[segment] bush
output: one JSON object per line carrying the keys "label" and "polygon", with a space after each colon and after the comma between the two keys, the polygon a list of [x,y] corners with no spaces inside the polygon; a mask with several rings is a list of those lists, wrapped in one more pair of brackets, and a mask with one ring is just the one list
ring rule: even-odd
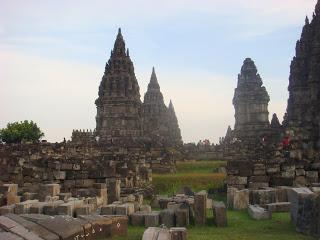
{"label": "bush", "polygon": [[32,121],[28,122],[30,121],[25,120],[25,121],[9,123],[8,122],[7,127],[0,130],[0,137],[3,142],[8,143],[20,143],[23,141],[32,141],[32,142],[41,140],[39,139],[44,136],[44,134],[37,125],[37,124]]}

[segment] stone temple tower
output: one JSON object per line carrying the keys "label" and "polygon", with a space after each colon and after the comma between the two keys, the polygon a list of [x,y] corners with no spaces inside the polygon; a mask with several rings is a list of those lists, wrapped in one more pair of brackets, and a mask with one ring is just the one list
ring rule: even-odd
{"label": "stone temple tower", "polygon": [[100,142],[115,143],[124,146],[131,143],[142,135],[141,116],[141,110],[142,104],[140,98],[139,86],[134,71],[134,67],[129,55],[129,50],[126,50],[124,41],[120,28],[117,37],[110,58],[106,64],[105,71],[101,81],[97,100],[95,102],[97,108],[96,123],[96,135],[100,138]]}
{"label": "stone temple tower", "polygon": [[169,132],[169,136],[168,141],[171,142],[171,145],[176,146],[178,146],[182,144],[183,143],[182,140],[181,133],[178,122],[175,112],[173,104],[171,100],[170,101],[168,108],[168,116]]}
{"label": "stone temple tower", "polygon": [[235,110],[235,136],[239,138],[253,137],[261,134],[262,132],[270,127],[269,119],[268,104],[270,99],[268,94],[266,90],[262,85],[263,84],[260,76],[257,72],[257,69],[254,62],[249,58],[245,59],[242,67],[241,72],[238,76],[238,82],[237,87],[234,94],[233,103]]}
{"label": "stone temple tower", "polygon": [[300,40],[297,41],[296,48],[296,54],[292,61],[291,65],[288,91],[289,89],[289,95],[286,118],[284,122],[285,127],[290,133],[292,139],[298,139],[307,141],[314,144],[314,146],[320,147],[320,56],[320,1],[318,1],[311,22],[307,17],[305,21]]}
{"label": "stone temple tower", "polygon": [[147,91],[144,96],[143,109],[143,129],[144,137],[150,141],[152,141],[152,145],[159,144],[164,145],[168,145],[166,144],[168,137],[169,132],[168,125],[168,110],[164,102],[163,96],[160,90],[160,88],[154,68],[153,67],[150,80]]}

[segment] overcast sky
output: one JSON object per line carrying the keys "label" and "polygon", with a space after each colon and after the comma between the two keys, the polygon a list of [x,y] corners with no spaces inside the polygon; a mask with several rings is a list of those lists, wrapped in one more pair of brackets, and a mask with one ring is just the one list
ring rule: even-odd
{"label": "overcast sky", "polygon": [[0,128],[5,127],[8,122],[24,120],[34,120],[45,133],[45,139],[53,142],[60,141],[65,137],[69,139],[73,129],[94,129],[96,110],[94,102],[97,97],[99,84],[116,37],[118,27],[122,27],[122,32],[135,67],[135,73],[139,82],[142,101],[150,78],[152,67],[154,65],[166,104],[172,99],[185,142],[196,142],[200,139],[209,139],[216,142],[220,136],[224,136],[228,125],[234,126],[234,111],[232,99],[243,60],[250,56],[255,62],[271,99],[269,106],[270,118],[275,111],[281,121],[285,111],[288,95],[287,91],[290,63],[294,54],[295,42],[299,39],[306,15],[311,17],[317,0],[163,0],[159,1],[143,0],[93,0],[89,1],[75,0],[30,0],[26,1],[4,0],[0,3]]}

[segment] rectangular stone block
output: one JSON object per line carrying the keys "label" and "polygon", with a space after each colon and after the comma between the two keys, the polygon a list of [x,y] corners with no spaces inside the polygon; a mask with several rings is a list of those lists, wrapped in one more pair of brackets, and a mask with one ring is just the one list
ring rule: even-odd
{"label": "rectangular stone block", "polygon": [[94,238],[98,239],[111,237],[111,234],[112,220],[98,215],[83,215],[78,217],[81,219],[83,219],[91,223],[92,229],[93,234]]}
{"label": "rectangular stone block", "polygon": [[75,208],[75,211],[74,209],[76,217],[79,216],[84,215],[88,215],[92,212],[93,206],[90,204],[83,204],[85,205]]}
{"label": "rectangular stone block", "polygon": [[276,202],[278,203],[273,203],[267,204],[267,208],[269,212],[273,213],[274,212],[290,212],[290,208],[291,206],[290,202]]}
{"label": "rectangular stone block", "polygon": [[225,204],[222,202],[218,202],[214,201],[213,204],[213,210],[214,224],[218,227],[226,227],[227,225],[227,213]]}
{"label": "rectangular stone block", "polygon": [[187,227],[189,224],[189,211],[186,209],[177,209],[175,210],[175,214],[176,226],[179,227]]}
{"label": "rectangular stone block", "polygon": [[14,206],[14,204],[12,205],[8,205],[0,207],[0,215],[5,215],[10,213],[14,213],[15,204]]}
{"label": "rectangular stone block", "polygon": [[134,226],[144,226],[146,213],[144,213],[139,211],[137,212],[136,212],[132,214],[131,214],[130,218],[131,220],[131,224]]}
{"label": "rectangular stone block", "polygon": [[52,196],[50,197],[57,196],[60,192],[60,185],[58,184],[43,184],[45,185],[41,185],[39,195],[39,200],[41,201],[45,201],[46,196]]}
{"label": "rectangular stone block", "polygon": [[120,189],[121,183],[121,181],[117,179],[113,179],[109,181],[108,192],[108,202],[111,203],[116,202],[114,201],[119,201],[120,199],[121,187]]}
{"label": "rectangular stone block", "polygon": [[115,204],[110,204],[106,206],[102,206],[101,209],[101,215],[116,215],[116,209],[117,205]]}
{"label": "rectangular stone block", "polygon": [[155,227],[159,225],[160,217],[160,212],[153,211],[155,212],[146,213],[145,216],[145,227]]}
{"label": "rectangular stone block", "polygon": [[271,219],[271,212],[257,205],[249,205],[248,210],[249,215],[252,219],[259,220]]}
{"label": "rectangular stone block", "polygon": [[39,202],[34,204],[33,203],[30,207],[29,212],[31,214],[43,214],[43,209],[44,205],[48,204],[44,202]]}
{"label": "rectangular stone block", "polygon": [[298,212],[299,206],[299,196],[303,194],[312,194],[312,191],[307,188],[291,188],[288,192],[288,199],[291,204],[291,220],[296,226]]}
{"label": "rectangular stone block", "polygon": [[4,216],[0,216],[0,228],[2,228],[7,231],[12,233],[26,240],[43,240],[32,232],[28,231],[28,230],[18,223],[9,218]]}
{"label": "rectangular stone block", "polygon": [[112,222],[111,232],[111,236],[125,236],[127,235],[128,227],[128,217],[126,216],[106,216],[106,218],[111,218]]}
{"label": "rectangular stone block", "polygon": [[170,240],[187,240],[187,229],[183,227],[178,227],[176,228],[172,228],[169,230],[170,234]]}
{"label": "rectangular stone block", "polygon": [[57,214],[60,215],[67,215],[72,216],[74,215],[74,211],[73,204],[71,203],[66,203],[59,205],[57,208]]}
{"label": "rectangular stone block", "polygon": [[233,209],[234,195],[237,190],[237,189],[232,187],[228,187],[227,192],[227,206],[229,209]]}
{"label": "rectangular stone block", "polygon": [[171,238],[169,230],[167,229],[155,227],[148,227],[150,228],[146,229],[142,237],[142,240],[171,240]]}
{"label": "rectangular stone block", "polygon": [[168,228],[176,226],[175,225],[175,217],[174,210],[167,209],[160,211],[160,223],[164,225]]}
{"label": "rectangular stone block", "polygon": [[150,213],[152,210],[150,205],[141,205],[140,207],[140,211],[143,212]]}
{"label": "rectangular stone block", "polygon": [[49,231],[45,228],[33,222],[23,218],[21,216],[13,214],[9,214],[5,216],[7,217],[23,226],[23,227],[32,232],[38,236],[45,240],[60,240],[58,235],[55,234]]}
{"label": "rectangular stone block", "polygon": [[236,210],[240,210],[247,209],[249,204],[249,190],[247,189],[243,190],[238,190],[234,192],[234,196],[233,209]]}
{"label": "rectangular stone block", "polygon": [[57,215],[57,209],[59,205],[64,204],[64,201],[60,200],[52,202],[49,202],[43,205],[43,213],[46,215],[51,215],[49,216]]}
{"label": "rectangular stone block", "polygon": [[195,219],[195,223],[199,225],[202,225],[206,223],[206,208],[207,196],[207,192],[205,191],[201,191],[197,193],[196,193],[194,197],[194,203]]}
{"label": "rectangular stone block", "polygon": [[15,204],[15,206],[14,213],[17,214],[25,214],[29,213],[29,210],[32,205],[38,202],[38,200],[29,200],[19,203]]}

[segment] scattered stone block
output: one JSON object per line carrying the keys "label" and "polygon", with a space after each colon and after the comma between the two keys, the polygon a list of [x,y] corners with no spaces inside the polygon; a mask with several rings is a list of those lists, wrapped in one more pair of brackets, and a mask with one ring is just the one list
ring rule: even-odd
{"label": "scattered stone block", "polygon": [[5,216],[0,216],[0,227],[7,231],[12,233],[26,240],[43,240],[38,236],[34,234],[35,233],[29,231],[21,225],[20,224]]}
{"label": "scattered stone block", "polygon": [[274,212],[290,212],[290,208],[291,206],[290,202],[276,202],[278,203],[273,203],[267,204],[267,208],[269,212],[273,213]]}
{"label": "scattered stone block", "polygon": [[110,204],[106,206],[102,206],[101,209],[101,213],[99,214],[104,215],[115,215],[116,213],[116,209],[117,205],[115,204]]}
{"label": "scattered stone block", "polygon": [[81,219],[83,219],[91,223],[92,229],[94,233],[94,236],[98,239],[111,237],[111,231],[112,223],[112,219],[97,215],[83,215],[78,217]]}
{"label": "scattered stone block", "polygon": [[0,239],[3,240],[24,240],[24,239],[10,232],[0,232]]}
{"label": "scattered stone block", "polygon": [[312,192],[310,189],[306,188],[291,188],[288,192],[288,199],[291,204],[291,220],[296,226],[298,212],[299,206],[299,196],[303,194],[312,194]]}
{"label": "scattered stone block", "polygon": [[48,203],[42,202],[38,202],[36,203],[35,203],[30,206],[29,213],[32,214],[43,214],[43,207]]}
{"label": "scattered stone block", "polygon": [[143,235],[142,240],[170,240],[170,233],[168,229],[155,227],[148,227],[150,228],[146,229]]}
{"label": "scattered stone block", "polygon": [[45,240],[59,240],[59,236],[49,231],[45,228],[33,222],[23,218],[21,216],[14,214],[9,214],[5,216],[7,217],[14,221],[18,223],[28,230],[31,231],[38,236],[44,239]]}
{"label": "scattered stone block", "polygon": [[214,201],[213,204],[213,210],[214,224],[218,227],[226,227],[227,225],[227,213],[225,204],[222,202],[218,202]]}
{"label": "scattered stone block", "polygon": [[136,212],[132,214],[131,213],[130,219],[131,217],[131,224],[134,226],[144,226],[145,222],[145,216],[146,214],[142,212],[138,211],[139,212]]}
{"label": "scattered stone block", "polygon": [[43,213],[46,215],[48,215],[53,216],[58,214],[57,209],[59,205],[64,204],[64,201],[60,200],[57,201],[51,202],[50,202],[43,205]]}
{"label": "scattered stone block", "polygon": [[271,212],[257,205],[249,205],[248,210],[249,215],[252,219],[259,220],[271,219]]}
{"label": "scattered stone block", "polygon": [[171,228],[169,232],[170,232],[170,240],[187,240],[187,229],[183,227],[177,227],[175,228]]}
{"label": "scattered stone block", "polygon": [[120,200],[120,196],[121,188],[120,190],[121,181],[119,180],[114,179],[109,181],[108,193],[108,202],[112,203]]}
{"label": "scattered stone block", "polygon": [[0,215],[5,215],[10,213],[14,213],[15,206],[13,203],[12,205],[8,205],[0,207]]}
{"label": "scattered stone block", "polygon": [[185,227],[189,225],[189,211],[186,209],[177,209],[175,210],[175,214],[176,226],[179,227]]}
{"label": "scattered stone block", "polygon": [[58,206],[57,209],[57,214],[60,215],[67,215],[72,216],[74,215],[74,211],[73,204],[69,202],[70,203],[65,203]]}
{"label": "scattered stone block", "polygon": [[243,189],[245,190],[236,190],[234,193],[233,209],[236,210],[240,210],[247,209],[249,204],[249,190],[247,189]]}
{"label": "scattered stone block", "polygon": [[155,227],[159,225],[160,217],[160,212],[152,211],[154,212],[147,213],[144,215],[145,219],[145,227]]}
{"label": "scattered stone block", "polygon": [[92,212],[93,206],[90,204],[83,204],[85,205],[75,208],[75,213],[76,217],[82,215],[88,215]]}
{"label": "scattered stone block", "polygon": [[38,200],[29,200],[19,203],[15,204],[15,206],[14,213],[17,214],[25,214],[29,213],[29,210],[32,205],[38,202]]}
{"label": "scattered stone block", "polygon": [[150,205],[141,205],[140,207],[140,211],[143,212],[150,213],[152,210]]}
{"label": "scattered stone block", "polygon": [[201,225],[205,224],[206,222],[206,208],[207,196],[207,192],[205,191],[201,191],[197,193],[196,193],[194,197],[194,201],[195,217],[195,223]]}
{"label": "scattered stone block", "polygon": [[165,225],[167,228],[174,227],[175,225],[175,217],[174,210],[167,209],[160,211],[160,223]]}

